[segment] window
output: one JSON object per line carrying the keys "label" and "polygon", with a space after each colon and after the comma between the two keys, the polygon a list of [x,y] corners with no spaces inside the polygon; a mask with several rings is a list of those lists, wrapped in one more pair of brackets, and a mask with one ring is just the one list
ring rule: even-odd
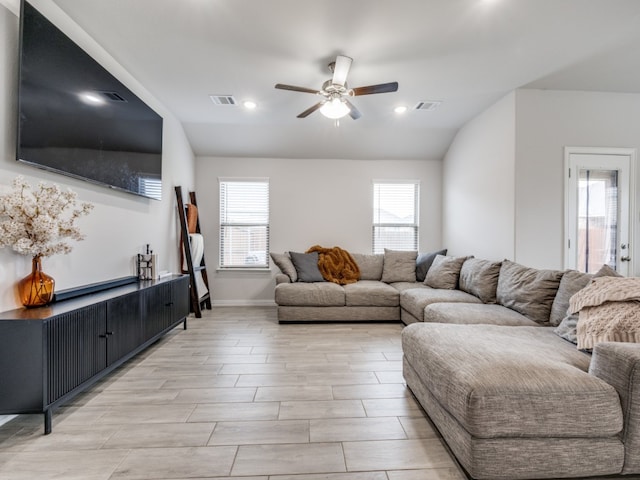
{"label": "window", "polygon": [[220,268],[269,268],[269,183],[268,179],[220,179],[220,249],[219,264]]}
{"label": "window", "polygon": [[419,182],[414,180],[406,181],[382,181],[374,180],[373,185],[373,253],[383,253],[385,248],[396,250],[418,250],[418,218]]}
{"label": "window", "polygon": [[142,177],[138,179],[138,191],[141,195],[158,200],[162,200],[162,184],[161,179],[157,178],[146,177]]}

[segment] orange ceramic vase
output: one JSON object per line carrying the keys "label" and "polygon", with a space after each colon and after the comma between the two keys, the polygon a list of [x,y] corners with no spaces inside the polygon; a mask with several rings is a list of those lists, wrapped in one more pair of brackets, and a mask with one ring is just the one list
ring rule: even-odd
{"label": "orange ceramic vase", "polygon": [[18,282],[18,288],[21,302],[26,307],[36,307],[46,305],[51,302],[53,297],[55,282],[53,278],[42,272],[41,259],[40,255],[35,255],[32,260],[32,273]]}

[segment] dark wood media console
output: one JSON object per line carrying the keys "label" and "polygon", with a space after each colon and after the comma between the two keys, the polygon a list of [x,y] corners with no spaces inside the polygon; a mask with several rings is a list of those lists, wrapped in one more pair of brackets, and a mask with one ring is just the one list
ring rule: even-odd
{"label": "dark wood media console", "polygon": [[44,413],[44,434],[51,433],[53,410],[103,377],[146,348],[181,322],[186,330],[189,311],[189,276],[170,276],[156,281],[142,281],[107,289],[34,309],[19,309],[0,313],[0,414]]}

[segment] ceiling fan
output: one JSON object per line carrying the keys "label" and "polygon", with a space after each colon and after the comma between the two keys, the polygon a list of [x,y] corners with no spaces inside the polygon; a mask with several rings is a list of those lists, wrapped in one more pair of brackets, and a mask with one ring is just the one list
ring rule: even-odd
{"label": "ceiling fan", "polygon": [[348,114],[351,118],[355,120],[361,117],[360,111],[349,101],[348,97],[381,93],[394,92],[398,90],[398,82],[394,82],[354,88],[349,88],[346,81],[353,59],[339,54],[335,61],[328,65],[330,70],[333,74],[332,78],[324,82],[320,90],[283,84],[276,84],[274,88],[313,94],[323,97],[320,101],[298,115],[297,118],[304,118],[317,110],[330,119],[338,119]]}

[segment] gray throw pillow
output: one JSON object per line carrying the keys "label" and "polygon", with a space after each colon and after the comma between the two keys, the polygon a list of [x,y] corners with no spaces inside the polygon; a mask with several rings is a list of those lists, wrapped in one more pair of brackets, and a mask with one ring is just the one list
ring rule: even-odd
{"label": "gray throw pillow", "polygon": [[578,315],[576,314],[574,315],[567,315],[555,329],[553,330],[557,335],[566,340],[577,345],[577,327]]}
{"label": "gray throw pillow", "polygon": [[424,284],[430,287],[438,289],[447,289],[451,290],[457,288],[459,279],[460,271],[463,264],[468,257],[457,257],[437,255],[427,273]]}
{"label": "gray throw pillow", "polygon": [[443,249],[437,252],[423,253],[419,254],[416,260],[416,282],[424,282],[426,275],[434,260],[437,255],[441,255],[445,256],[447,253],[447,249]]}
{"label": "gray throw pillow", "polygon": [[351,253],[352,256],[360,271],[360,280],[375,280],[379,281],[381,279],[383,271],[384,258],[383,254],[369,254]]}
{"label": "gray throw pillow", "polygon": [[292,262],[295,267],[298,282],[321,282],[325,281],[318,267],[318,258],[319,256],[317,252],[305,253],[289,252]]}
{"label": "gray throw pillow", "polygon": [[498,303],[522,314],[534,321],[541,324],[548,325],[552,305],[560,283],[563,273],[562,271],[529,268],[508,260],[504,260],[501,267],[496,295]]}
{"label": "gray throw pillow", "polygon": [[416,282],[416,265],[417,251],[400,251],[390,250],[385,248],[384,255],[383,271],[381,281],[386,283],[401,282]]}
{"label": "gray throw pillow", "polygon": [[469,258],[464,262],[460,271],[459,284],[459,289],[477,297],[485,303],[496,304],[496,293],[499,275],[500,274],[501,262],[494,262],[487,260],[473,258]]}
{"label": "gray throw pillow", "polygon": [[570,270],[565,272],[561,280],[559,287],[552,305],[549,322],[553,326],[558,326],[566,316],[570,298],[576,293],[583,288],[590,282],[593,275],[573,270]]}
{"label": "gray throw pillow", "polygon": [[292,283],[297,281],[297,273],[295,267],[292,262],[290,257],[286,252],[282,254],[276,253],[271,252],[270,255],[272,259],[277,266],[283,274],[288,275]]}
{"label": "gray throw pillow", "polygon": [[[559,324],[553,331],[562,338],[577,345],[577,323],[579,318],[579,314],[569,314],[568,311],[570,297],[568,298],[564,312],[566,314]],[[620,277],[621,275],[612,268],[605,264],[592,276],[588,274],[577,272],[578,273],[589,276],[589,281],[593,278],[608,276]],[[587,282],[582,288],[586,287],[589,282]],[[564,280],[564,275],[561,283],[561,287]],[[580,291],[576,290],[572,295]],[[565,276],[569,273],[568,271]]]}

